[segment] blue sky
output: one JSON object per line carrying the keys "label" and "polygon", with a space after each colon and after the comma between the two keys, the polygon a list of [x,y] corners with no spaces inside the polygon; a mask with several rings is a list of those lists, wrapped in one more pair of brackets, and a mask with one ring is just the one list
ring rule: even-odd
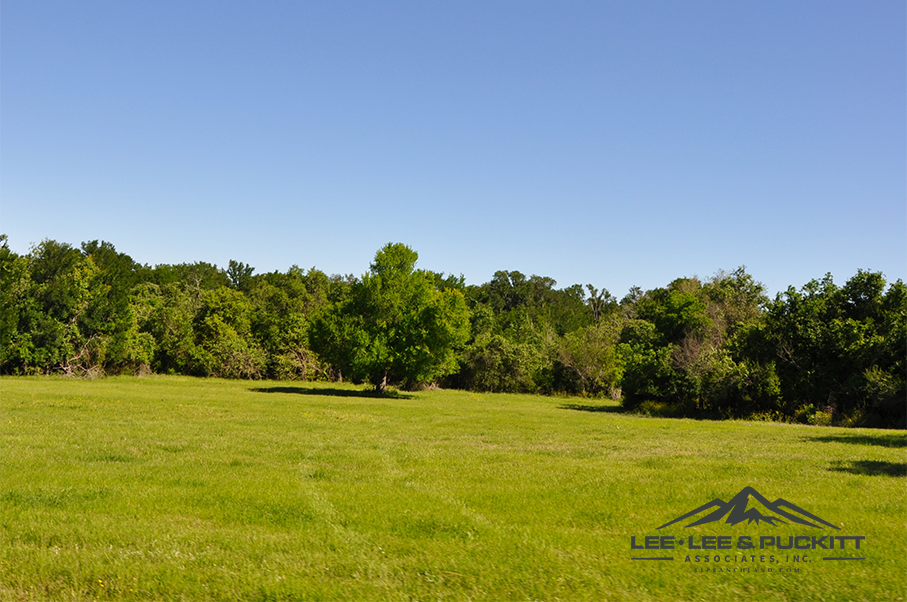
{"label": "blue sky", "polygon": [[907,14],[904,1],[842,2],[189,2],[52,2],[4,0],[0,14],[0,229],[20,254],[45,237],[72,243],[103,239],[145,264],[240,260],[262,271],[314,266],[329,273],[362,273],[383,243],[400,241],[419,251],[421,268],[460,274],[477,285],[502,268],[553,277],[560,286],[589,282],[622,296],[632,284],[653,289],[681,276],[707,276],[743,265],[773,293],[831,272],[840,284],[861,268],[882,271],[890,280],[907,278]]}

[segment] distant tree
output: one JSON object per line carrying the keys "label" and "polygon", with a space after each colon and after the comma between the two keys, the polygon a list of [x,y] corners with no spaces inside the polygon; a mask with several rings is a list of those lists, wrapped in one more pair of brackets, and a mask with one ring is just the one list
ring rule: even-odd
{"label": "distant tree", "polygon": [[212,290],[222,286],[230,286],[230,281],[225,271],[220,269],[215,265],[204,262],[197,262],[190,264],[161,264],[145,271],[142,280],[160,285],[171,283],[181,283],[191,288]]}
{"label": "distant tree", "polygon": [[245,295],[228,287],[221,287],[213,290],[202,291],[200,311],[195,315],[194,326],[198,363],[197,367],[204,375],[231,378],[259,378],[266,362],[265,355],[254,340],[251,331],[252,304]]}
{"label": "distant tree", "polygon": [[607,393],[616,398],[619,390],[623,372],[622,360],[617,352],[617,347],[622,330],[623,322],[620,316],[613,314],[607,319],[599,320],[594,324],[567,334],[560,341],[558,349],[560,362],[576,377],[581,392],[594,394]]}
{"label": "distant tree", "polygon": [[105,241],[94,240],[82,243],[81,247],[83,255],[90,256],[99,270],[103,282],[110,287],[115,294],[118,304],[122,304],[126,295],[131,288],[140,282],[141,278],[142,266],[138,265],[128,254],[117,252],[113,244]]}
{"label": "distant tree", "polygon": [[372,383],[382,393],[389,383],[399,383],[409,387],[421,382],[430,382],[455,370],[457,366],[457,352],[465,343],[469,333],[469,316],[463,295],[457,288],[438,289],[433,274],[415,269],[418,254],[403,244],[389,244],[378,251],[368,273],[352,285],[347,298],[338,302],[333,311],[328,312],[317,321],[314,334],[315,346],[321,355],[354,380],[364,380]]}
{"label": "distant tree", "polygon": [[722,272],[704,284],[694,277],[674,280],[668,287],[644,292],[635,289],[623,302],[625,316],[629,318],[623,330],[619,352],[624,364],[623,387],[624,403],[631,407],[648,400],[666,403],[683,412],[727,416],[744,416],[757,412],[780,410],[781,389],[772,358],[755,352],[766,347],[763,327],[763,308],[767,302],[762,286],[741,267],[729,274]]}
{"label": "distant tree", "polygon": [[540,372],[546,367],[547,360],[543,346],[529,342],[517,342],[498,334],[482,334],[469,347],[465,354],[460,372],[455,380],[458,386],[472,390],[495,392],[536,392],[539,388]]}
{"label": "distant tree", "polygon": [[199,290],[189,288],[179,282],[170,282],[161,286],[148,282],[136,286],[132,292],[131,301],[141,332],[150,335],[154,342],[152,368],[155,372],[197,375],[204,375],[203,371],[197,368],[199,351],[196,346],[195,339],[194,322],[202,304]]}
{"label": "distant tree", "polygon": [[629,290],[627,294],[622,298],[620,303],[624,306],[635,305],[638,301],[644,297],[644,292],[639,286],[633,285]]}
{"label": "distant tree", "polygon": [[97,337],[97,343],[103,343],[103,368],[108,373],[135,372],[149,367],[154,340],[147,334],[140,334],[136,317],[131,305],[131,291],[140,281],[143,270],[128,254],[117,252],[113,244],[96,240],[82,243],[82,252],[98,269],[96,288],[103,293],[83,322],[83,330]]}
{"label": "distant tree", "polygon": [[34,356],[36,352],[33,339],[33,327],[41,314],[33,294],[34,284],[31,279],[28,257],[20,256],[9,249],[6,235],[0,235],[0,369],[4,372],[22,372],[34,367]]}
{"label": "distant tree", "polygon": [[254,270],[252,266],[230,259],[226,274],[231,288],[242,291],[247,291],[251,281]]}
{"label": "distant tree", "polygon": [[617,302],[607,289],[604,288],[600,291],[590,283],[585,286],[589,292],[588,304],[592,314],[593,321],[598,322],[602,316],[617,308]]}
{"label": "distant tree", "polygon": [[768,340],[773,347],[785,399],[798,405],[790,411],[802,410],[803,406],[829,414],[837,421],[846,418],[857,423],[864,422],[903,427],[907,421],[904,401],[907,396],[907,375],[905,371],[905,349],[907,345],[907,287],[900,281],[891,284],[886,291],[886,282],[881,274],[861,270],[842,287],[835,285],[829,273],[821,280],[810,281],[798,291],[792,287],[778,296],[768,309],[766,329]]}
{"label": "distant tree", "polygon": [[624,325],[618,350],[623,369],[622,388],[624,405],[632,408],[647,400],[666,401],[676,401],[676,374],[672,367],[671,356],[672,346],[663,344],[654,324],[646,319],[631,319]]}
{"label": "distant tree", "polygon": [[308,340],[311,319],[327,302],[327,286],[331,285],[323,273],[313,270],[306,274],[295,265],[286,273],[275,272],[255,277],[249,286],[247,295],[253,306],[251,326],[253,336],[267,357],[266,373],[269,378],[309,380],[323,375],[324,371],[315,354],[310,349]]}

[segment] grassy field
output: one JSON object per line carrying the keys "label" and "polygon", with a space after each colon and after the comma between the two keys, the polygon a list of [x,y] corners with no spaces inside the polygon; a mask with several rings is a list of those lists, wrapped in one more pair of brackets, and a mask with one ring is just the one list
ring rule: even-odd
{"label": "grassy field", "polygon": [[[90,381],[43,378],[0,378],[2,477],[0,492],[0,599],[14,600],[905,600],[907,585],[907,437],[903,432],[649,418],[622,413],[617,405],[592,400],[437,391],[376,398],[356,387],[334,384],[225,381],[158,376]],[[716,498],[726,501],[748,485],[773,501],[780,497],[840,527],[840,531],[764,523],[658,527]],[[682,537],[733,536],[863,536],[859,551],[850,539],[843,550],[709,552],[710,563],[685,562],[695,552],[631,550],[631,539],[659,535]],[[865,558],[851,561],[822,560],[823,555]],[[792,554],[807,554],[808,561],[792,562]],[[632,560],[671,556],[671,561]]]}

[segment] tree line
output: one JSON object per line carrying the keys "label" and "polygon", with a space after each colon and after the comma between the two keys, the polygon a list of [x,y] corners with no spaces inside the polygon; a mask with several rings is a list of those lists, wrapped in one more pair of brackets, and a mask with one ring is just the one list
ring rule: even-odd
{"label": "tree line", "polygon": [[769,298],[762,285],[742,268],[706,279],[679,278],[660,288],[644,291],[634,286],[621,300],[591,285],[560,288],[549,278],[499,270],[487,284],[466,285],[463,278],[417,269],[417,253],[403,244],[389,244],[378,251],[368,271],[360,277],[328,275],[314,268],[257,274],[251,266],[231,260],[225,270],[208,263],[143,266],[107,242],[91,241],[77,247],[47,239],[23,255],[14,254],[0,235],[0,372],[7,374],[65,374],[81,376],[156,373],[252,379],[342,380],[371,383],[380,392],[390,385],[411,389],[433,386],[492,392],[528,392],[610,397],[637,411],[662,415],[759,418],[854,426],[904,427],[907,420],[907,288],[901,280],[888,284],[881,273],[861,270],[840,287],[829,275]]}

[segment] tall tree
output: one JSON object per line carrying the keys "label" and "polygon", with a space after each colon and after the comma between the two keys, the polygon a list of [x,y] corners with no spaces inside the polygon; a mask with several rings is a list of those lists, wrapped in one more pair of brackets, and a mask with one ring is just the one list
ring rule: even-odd
{"label": "tall tree", "polygon": [[228,266],[226,273],[231,288],[247,292],[255,269],[251,266],[231,259]]}
{"label": "tall tree", "polygon": [[419,254],[400,243],[387,245],[378,251],[368,273],[352,285],[349,297],[339,302],[333,312],[329,312],[318,320],[313,336],[317,351],[352,379],[369,381],[382,393],[389,383],[399,383],[409,387],[421,382],[430,382],[455,370],[457,352],[466,342],[469,332],[469,318],[463,294],[455,288],[437,289],[435,278],[431,273],[414,269]]}

